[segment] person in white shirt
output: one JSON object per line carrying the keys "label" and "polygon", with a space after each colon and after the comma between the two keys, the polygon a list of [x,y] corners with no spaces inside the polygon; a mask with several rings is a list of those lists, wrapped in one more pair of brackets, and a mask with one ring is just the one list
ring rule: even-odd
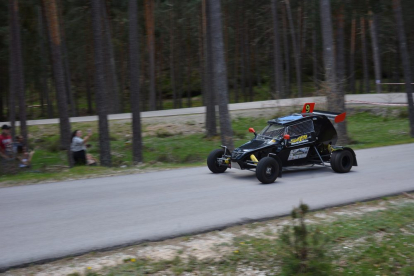
{"label": "person in white shirt", "polygon": [[72,134],[71,145],[71,150],[75,164],[76,165],[85,165],[87,164],[86,153],[86,144],[87,142],[90,138],[92,134],[91,130],[88,130],[88,135],[83,138],[82,137],[82,131],[79,130],[75,130]]}

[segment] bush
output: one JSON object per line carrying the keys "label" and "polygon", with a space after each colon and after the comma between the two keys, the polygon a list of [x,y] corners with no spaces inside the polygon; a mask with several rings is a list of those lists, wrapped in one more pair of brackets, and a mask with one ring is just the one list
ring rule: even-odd
{"label": "bush", "polygon": [[156,137],[161,138],[165,138],[169,137],[174,136],[174,134],[170,132],[166,131],[168,130],[160,129],[162,130],[157,130],[156,135]]}
{"label": "bush", "polygon": [[162,153],[158,155],[156,159],[157,162],[168,163],[177,163],[178,160],[171,154],[173,153]]}
{"label": "bush", "polygon": [[5,160],[0,157],[0,175],[12,175],[17,174],[23,170],[19,168],[19,162],[16,160]]}
{"label": "bush", "polygon": [[182,158],[181,159],[181,163],[192,163],[199,162],[204,160],[204,158],[197,154],[195,154],[191,153],[186,155]]}
{"label": "bush", "polygon": [[331,275],[332,266],[330,258],[328,257],[326,248],[327,242],[326,238],[318,228],[312,228],[306,225],[305,221],[305,217],[308,212],[309,208],[306,204],[300,204],[299,208],[294,208],[292,212],[292,225],[288,226],[285,226],[280,237],[281,247],[284,254],[282,261],[282,275],[314,275],[316,276]]}
{"label": "bush", "polygon": [[44,146],[45,150],[50,152],[55,153],[59,152],[61,150],[60,145],[60,137],[58,136],[53,136],[44,141]]}

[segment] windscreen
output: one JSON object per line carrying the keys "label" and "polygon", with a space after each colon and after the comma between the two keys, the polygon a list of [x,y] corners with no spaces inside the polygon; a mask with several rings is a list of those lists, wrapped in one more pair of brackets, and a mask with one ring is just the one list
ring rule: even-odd
{"label": "windscreen", "polygon": [[285,127],[281,125],[275,124],[270,124],[262,130],[259,134],[257,138],[260,139],[276,139],[281,138],[284,134]]}

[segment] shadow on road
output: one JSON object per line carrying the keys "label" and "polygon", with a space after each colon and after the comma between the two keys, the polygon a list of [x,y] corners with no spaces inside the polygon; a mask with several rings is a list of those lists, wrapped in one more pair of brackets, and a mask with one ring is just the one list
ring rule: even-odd
{"label": "shadow on road", "polygon": [[[268,184],[264,184],[260,183],[257,179],[254,171],[242,170],[233,169],[235,170],[229,170],[222,174],[218,174],[224,179],[229,178],[245,183],[249,183],[257,185],[274,185],[289,184],[288,180],[292,182],[301,181],[313,180],[314,181],[318,178],[323,178],[332,176],[337,175],[343,175],[334,172],[330,167],[314,166],[308,166],[304,167],[292,167],[283,170],[282,174],[282,178],[278,178],[274,183]],[[349,173],[353,174],[357,172],[352,170]]]}

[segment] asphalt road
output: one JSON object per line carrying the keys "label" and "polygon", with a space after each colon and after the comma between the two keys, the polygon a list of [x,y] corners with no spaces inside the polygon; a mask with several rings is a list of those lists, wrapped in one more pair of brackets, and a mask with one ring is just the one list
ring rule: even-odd
{"label": "asphalt road", "polygon": [[[399,106],[407,104],[407,97],[406,93],[384,93],[378,94],[372,93],[370,94],[350,94],[345,96],[346,105],[382,105]],[[251,109],[274,108],[299,105],[300,106],[308,102],[322,103],[326,101],[326,97],[322,96],[316,97],[309,97],[286,99],[237,103],[229,104],[228,107],[230,111],[235,111],[240,110]],[[163,110],[141,112],[141,119],[149,118],[172,116],[199,114],[205,114],[205,107],[194,107],[192,108],[187,108]],[[27,120],[27,125],[36,125],[59,124],[59,119],[55,118],[53,119]],[[81,117],[74,117],[70,118],[70,122],[89,122],[98,120],[98,116],[83,116]],[[120,114],[112,114],[108,116],[109,120],[131,119],[131,113],[124,113]],[[9,122],[0,122],[0,125],[9,124]],[[18,126],[20,122],[16,122],[16,126]]]}
{"label": "asphalt road", "polygon": [[183,235],[221,228],[229,225],[289,214],[292,207],[302,201],[315,209],[355,202],[403,192],[414,190],[414,144],[360,150],[356,152],[359,165],[346,174],[336,174],[329,168],[305,169],[287,172],[273,184],[263,185],[258,182],[254,174],[248,171],[230,170],[223,174],[211,174],[206,167],[184,169],[142,174],[111,177],[46,184],[13,187],[0,189],[0,269],[37,261],[57,258],[122,245],[126,245],[149,240],[159,240],[179,235]]}

